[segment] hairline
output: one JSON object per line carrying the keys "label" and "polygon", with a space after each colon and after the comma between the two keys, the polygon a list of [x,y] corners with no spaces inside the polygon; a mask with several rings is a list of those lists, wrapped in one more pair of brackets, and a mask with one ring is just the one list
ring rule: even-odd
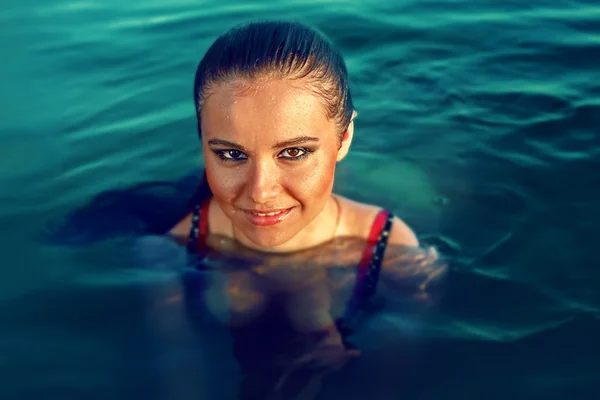
{"label": "hairline", "polygon": [[[264,71],[266,72],[253,74],[253,76],[241,76],[234,74],[207,83],[201,96],[199,96],[200,104],[197,105],[197,111],[202,118],[202,107],[211,96],[222,87],[226,85],[234,85],[234,94],[240,96],[249,96],[255,93],[261,88],[275,81],[286,81],[290,83],[292,87],[303,91],[318,98],[321,105],[322,114],[329,120],[338,125],[338,121],[330,115],[325,97],[320,91],[314,87],[318,85],[320,78],[308,75],[292,74],[288,75],[278,71]],[[306,85],[296,83],[304,80],[313,81]],[[338,136],[342,136],[343,132],[338,132]],[[338,127],[344,130],[348,127]]]}

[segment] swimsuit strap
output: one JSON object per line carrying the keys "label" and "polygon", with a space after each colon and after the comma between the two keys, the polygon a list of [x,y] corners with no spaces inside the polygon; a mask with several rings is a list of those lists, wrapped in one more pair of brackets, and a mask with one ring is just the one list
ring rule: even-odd
{"label": "swimsuit strap", "polygon": [[390,231],[393,223],[394,215],[390,212],[386,210],[381,210],[374,220],[362,258],[357,269],[357,277],[352,296],[348,302],[344,316],[338,322],[338,327],[344,331],[348,331],[347,327],[351,320],[370,299],[375,293],[384,256],[385,251],[387,247]]}
{"label": "swimsuit strap", "polygon": [[210,201],[210,197],[202,203],[195,205],[192,214],[191,228],[188,236],[187,247],[188,252],[192,254],[201,254],[205,244],[205,240],[208,234],[208,208]]}
{"label": "swimsuit strap", "polygon": [[387,247],[390,232],[394,217],[392,213],[386,210],[382,210],[377,215],[372,226],[371,230],[363,256],[362,260],[358,266],[358,274],[357,279],[358,283],[365,282],[368,296],[373,294],[378,281],[380,271],[382,264],[385,251]]}

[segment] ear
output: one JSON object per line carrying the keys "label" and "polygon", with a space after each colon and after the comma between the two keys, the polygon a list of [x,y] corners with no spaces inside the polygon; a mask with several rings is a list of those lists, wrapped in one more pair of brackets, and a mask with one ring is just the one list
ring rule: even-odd
{"label": "ear", "polygon": [[353,111],[352,117],[350,122],[344,134],[343,138],[341,142],[336,161],[338,162],[345,158],[348,153],[353,138],[354,128],[354,120],[357,115],[357,111]]}

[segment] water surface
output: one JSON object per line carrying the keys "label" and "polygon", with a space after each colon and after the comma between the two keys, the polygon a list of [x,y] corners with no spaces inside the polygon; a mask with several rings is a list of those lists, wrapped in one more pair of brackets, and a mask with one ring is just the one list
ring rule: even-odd
{"label": "water surface", "polygon": [[[330,36],[346,57],[358,114],[352,155],[341,164],[336,184],[340,193],[390,208],[454,259],[446,295],[432,320],[416,329],[409,318],[393,309],[382,312],[360,336],[364,357],[356,367],[330,380],[321,397],[342,396],[346,398],[483,399],[593,399],[599,397],[600,277],[597,267],[600,147],[600,6],[594,1],[468,1],[274,2],[153,1],[121,2],[8,1],[0,18],[3,89],[1,94],[0,211],[3,277],[0,289],[0,388],[3,398],[204,398],[208,393],[232,399],[234,385],[214,385],[206,359],[218,359],[224,372],[235,370],[226,344],[193,335],[177,306],[167,311],[159,308],[172,285],[168,277],[133,270],[125,243],[112,237],[84,247],[88,240],[76,230],[69,238],[74,246],[56,246],[39,239],[45,228],[103,192],[146,182],[179,180],[196,173],[203,163],[195,130],[192,85],[196,65],[212,41],[228,27],[256,18],[289,18],[312,24]],[[102,231],[102,216],[84,220],[83,227]]]}

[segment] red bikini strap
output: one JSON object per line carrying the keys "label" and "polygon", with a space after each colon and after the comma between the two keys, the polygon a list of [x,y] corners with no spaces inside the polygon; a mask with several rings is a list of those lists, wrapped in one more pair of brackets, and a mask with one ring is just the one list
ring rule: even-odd
{"label": "red bikini strap", "polygon": [[370,233],[367,240],[367,246],[364,251],[361,261],[358,267],[358,273],[360,279],[367,273],[370,262],[374,252],[374,250],[379,238],[379,236],[384,227],[390,211],[385,210],[381,210],[377,215],[372,225]]}
{"label": "red bikini strap", "polygon": [[199,227],[199,238],[205,238],[208,234],[208,213],[209,209],[210,197],[203,202],[203,203],[201,207],[200,214],[200,218],[198,224],[199,224],[198,229]]}
{"label": "red bikini strap", "polygon": [[208,212],[209,208],[210,198],[209,198],[202,203],[199,214],[199,218],[197,224],[198,231],[196,245],[196,250],[197,254],[202,254],[206,247],[206,238],[208,235]]}

